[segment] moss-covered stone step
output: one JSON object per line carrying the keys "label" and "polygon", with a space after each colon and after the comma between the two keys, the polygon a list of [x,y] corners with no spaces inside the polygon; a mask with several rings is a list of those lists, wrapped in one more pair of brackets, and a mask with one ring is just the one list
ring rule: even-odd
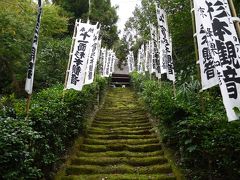
{"label": "moss-covered stone step", "polygon": [[90,129],[92,130],[88,130],[88,134],[97,134],[102,135],[100,134],[113,135],[117,134],[120,135],[143,135],[150,134],[152,133],[148,130],[137,130],[133,131],[132,129],[132,131],[128,130],[130,131],[124,130],[125,131],[121,130],[98,130]]}
{"label": "moss-covered stone step", "polygon": [[91,165],[106,166],[113,165],[124,164],[134,166],[144,166],[157,165],[164,164],[168,162],[167,159],[161,156],[156,156],[158,157],[147,157],[143,158],[129,157],[82,157],[74,158],[71,160],[71,164],[74,165]]}
{"label": "moss-covered stone step", "polygon": [[164,154],[165,153],[161,150],[156,150],[158,151],[148,152],[138,152],[122,151],[114,151],[98,152],[87,152],[80,151],[75,154],[79,157],[139,157],[141,158],[148,157],[163,156]]}
{"label": "moss-covered stone step", "polygon": [[85,165],[78,165],[80,166],[72,165],[68,166],[66,170],[66,175],[73,175],[92,174],[136,174],[155,174],[159,173],[164,174],[172,173],[172,170],[170,165],[168,164],[163,164],[163,165],[143,166],[137,167],[126,165],[116,165],[108,166],[102,167],[104,166]]}
{"label": "moss-covered stone step", "polygon": [[132,123],[145,123],[149,122],[147,118],[145,117],[134,118],[130,117],[124,117],[126,118],[119,117],[121,118],[117,117],[112,117],[108,116],[107,118],[101,117],[96,117],[94,121],[95,122],[103,122],[113,124],[118,122],[127,123],[131,122]]}
{"label": "moss-covered stone step", "polygon": [[113,116],[107,115],[109,116],[105,115],[106,116],[102,115],[100,117],[100,115],[96,117],[95,120],[100,121],[114,122],[123,121],[143,121],[148,122],[147,118],[146,117],[146,116],[139,115],[139,116],[132,117],[131,115],[127,116],[129,115],[119,116]]}
{"label": "moss-covered stone step", "polygon": [[[121,110],[123,111],[116,111],[118,110],[114,111],[109,111],[103,110],[98,112],[97,115],[97,116],[102,115],[108,115],[115,116],[119,116],[123,115],[123,116],[127,115],[134,116],[140,116],[138,115],[142,116],[146,116],[146,112],[141,109],[135,110],[137,109],[129,109],[125,111]],[[110,113],[114,112],[113,113],[113,114]]]}
{"label": "moss-covered stone step", "polygon": [[106,139],[110,140],[121,139],[127,140],[125,139],[148,139],[157,138],[155,134],[143,135],[100,135],[88,134],[87,133],[86,138],[97,139]]}
{"label": "moss-covered stone step", "polygon": [[84,144],[101,145],[117,144],[118,142],[118,144],[135,145],[139,145],[150,144],[159,143],[159,140],[155,138],[149,139],[137,139],[139,140],[134,139],[122,140],[121,139],[115,140],[107,140],[95,139],[85,138],[84,140]]}
{"label": "moss-covered stone step", "polygon": [[88,129],[90,130],[103,131],[107,130],[108,131],[133,131],[146,130],[153,131],[153,128],[150,126],[146,126],[148,127],[135,127],[133,128],[129,127],[131,128],[127,127],[107,127],[109,128],[103,127],[92,127]]}
{"label": "moss-covered stone step", "polygon": [[154,144],[150,144],[140,145],[130,145],[120,144],[102,145],[92,145],[84,144],[80,146],[80,150],[82,151],[89,152],[97,152],[114,151],[122,151],[139,152],[151,152],[159,150],[161,150],[162,146],[158,143]]}
{"label": "moss-covered stone step", "polygon": [[62,177],[62,179],[60,180],[176,180],[176,178],[171,174],[163,174],[165,175],[157,174],[142,175],[134,174],[98,174],[96,175],[90,175],[72,176],[68,176]]}
{"label": "moss-covered stone step", "polygon": [[94,122],[92,125],[92,127],[103,127],[107,128],[116,127],[127,127],[131,128],[138,127],[148,127],[152,125],[148,122],[144,123],[116,123],[112,124],[100,122]]}

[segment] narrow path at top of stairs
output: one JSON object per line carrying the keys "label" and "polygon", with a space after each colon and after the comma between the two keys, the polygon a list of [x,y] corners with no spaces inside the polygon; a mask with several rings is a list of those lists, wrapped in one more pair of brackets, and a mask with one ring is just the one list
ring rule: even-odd
{"label": "narrow path at top of stairs", "polygon": [[134,92],[127,88],[115,88],[108,91],[105,102],[102,108],[97,114],[87,134],[84,138],[83,144],[79,148],[75,156],[71,158],[69,166],[68,164],[64,171],[64,175],[59,178],[65,180],[137,180],[174,180],[176,179],[169,164],[167,159],[164,157],[164,153],[157,137],[151,130],[153,128],[146,115],[143,107],[139,105],[134,96]]}

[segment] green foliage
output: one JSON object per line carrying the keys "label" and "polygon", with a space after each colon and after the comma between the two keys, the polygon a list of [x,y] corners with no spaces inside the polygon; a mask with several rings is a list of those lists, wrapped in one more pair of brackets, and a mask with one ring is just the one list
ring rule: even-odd
{"label": "green foliage", "polygon": [[[0,145],[0,179],[36,179],[42,177],[44,174],[47,179],[50,171],[52,168],[54,163],[58,162],[65,152],[67,148],[79,134],[83,133],[88,122],[87,117],[92,111],[97,104],[97,95],[99,92],[101,98],[105,90],[107,83],[105,79],[98,77],[94,83],[83,88],[82,92],[77,92],[73,90],[69,90],[63,93],[63,86],[59,85],[43,90],[33,97],[29,116],[26,121],[22,113],[19,113],[21,107],[26,106],[23,104],[19,105],[18,101],[13,97],[6,97],[2,98],[0,106],[5,108],[0,110],[0,126],[1,130]],[[9,110],[5,110],[7,106]]]}
{"label": "green foliage", "polygon": [[[239,122],[228,123],[225,113],[224,107],[222,103],[221,97],[218,87],[208,92],[203,92],[202,97],[198,94],[199,82],[193,81],[190,83],[186,83],[179,87],[177,93],[177,97],[173,99],[173,94],[171,85],[165,82],[162,82],[161,88],[159,83],[155,81],[147,79],[145,76],[134,73],[132,75],[132,82],[135,88],[139,93],[140,97],[144,101],[149,112],[159,120],[159,127],[163,142],[167,145],[175,150],[181,164],[185,167],[188,179],[207,179],[210,177],[214,179],[225,179],[234,180],[240,178],[240,158],[239,160],[240,154],[240,126]],[[202,113],[201,97],[204,101],[205,110]]]}
{"label": "green foliage", "polygon": [[[26,76],[27,67],[31,50],[34,29],[36,24],[37,12],[36,4],[26,0],[24,1],[12,0],[11,2],[5,1],[0,3],[1,12],[0,13],[0,24],[1,28],[0,35],[0,39],[1,43],[0,48],[0,94],[9,94],[13,92],[18,95],[22,95]],[[57,68],[66,64],[63,60],[67,61],[67,55],[61,56],[60,60],[56,55],[60,50],[60,42],[64,42],[69,40],[64,40],[65,33],[67,32],[68,14],[61,8],[54,5],[45,5],[43,8],[43,13],[41,26],[40,30],[39,45],[38,51],[42,53],[46,52],[49,47],[51,42],[51,51],[54,53],[51,58],[44,59],[50,67],[52,67],[59,63]],[[40,79],[47,82],[51,81],[55,82],[55,79],[59,78],[59,75],[55,76],[52,74],[45,75],[46,71],[41,71],[41,73],[36,73],[36,76],[48,77],[48,79]],[[63,43],[63,52],[66,54],[66,47],[71,45],[69,44]],[[38,62],[35,68],[38,69]],[[63,74],[64,70],[58,73]],[[53,80],[48,80],[51,76]],[[38,87],[38,81],[35,81]],[[52,39],[54,38],[60,38],[58,39]],[[43,58],[46,58],[46,54]],[[64,54],[62,53],[58,55]]]}
{"label": "green foliage", "polygon": [[102,45],[111,48],[118,39],[118,35],[116,23],[117,23],[118,18],[116,10],[116,7],[112,7],[111,4],[110,0],[91,0],[90,13],[89,15],[89,1],[87,0],[55,0],[54,2],[62,7],[67,11],[73,13],[74,18],[69,21],[70,26],[69,30],[69,34],[72,35],[73,30],[75,21],[75,19],[82,19],[85,23],[89,17],[89,19],[91,23],[95,23],[99,22],[101,24],[101,28],[100,35],[102,39]]}
{"label": "green foliage", "polygon": [[23,120],[19,120],[10,118],[4,119],[1,118],[0,121],[1,134],[0,139],[0,179],[20,179],[23,177],[30,179],[38,177],[41,175],[41,171],[35,166],[33,166],[34,162],[34,158],[37,150],[33,143],[37,142],[41,137],[39,133],[35,131],[29,126],[29,122]]}
{"label": "green foliage", "polygon": [[196,68],[193,35],[193,31],[190,2],[189,0],[171,0],[173,1],[165,0],[141,0],[142,6],[136,8],[133,14],[133,17],[129,18],[129,19],[125,25],[125,34],[127,35],[132,31],[137,33],[136,37],[131,37],[129,43],[133,43],[132,49],[136,57],[137,51],[142,43],[146,43],[150,38],[150,30],[149,23],[158,26],[157,21],[155,3],[159,3],[161,7],[167,12],[168,18],[169,30],[172,37],[173,47],[173,57],[175,65],[175,70],[178,76],[177,75],[178,80],[177,83],[181,84],[184,82],[191,82],[193,75],[195,79],[197,79],[195,75],[196,74]]}
{"label": "green foliage", "polygon": [[36,89],[42,89],[42,88],[51,86],[58,83],[63,83],[65,78],[65,73],[67,66],[69,55],[71,43],[71,38],[67,37],[63,39],[43,38],[47,40],[45,41],[40,44],[39,43],[40,49],[38,55],[37,65],[36,72],[35,81],[35,85],[34,85]]}

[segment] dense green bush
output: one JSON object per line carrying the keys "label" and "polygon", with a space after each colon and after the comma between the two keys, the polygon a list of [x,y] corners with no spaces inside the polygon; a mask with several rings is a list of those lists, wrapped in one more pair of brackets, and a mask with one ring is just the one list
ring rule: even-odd
{"label": "dense green bush", "polygon": [[[219,90],[217,88],[201,94],[198,93],[199,83],[193,80],[191,83],[186,83],[177,88],[177,97],[173,98],[173,92],[171,84],[163,81],[160,86],[158,81],[150,80],[145,76],[134,73],[132,75],[132,83],[134,87],[138,92],[140,97],[145,103],[146,107],[153,116],[159,120],[159,127],[163,143],[172,148],[176,151],[179,158],[179,162],[185,168],[188,179],[200,179],[205,180],[210,178],[224,180],[235,180],[240,178],[240,126],[239,122],[234,122],[228,123],[222,102]],[[201,103],[202,100],[204,104]]]}
{"label": "dense green bush", "polygon": [[81,92],[70,90],[63,92],[63,85],[58,85],[44,90],[33,96],[30,113],[28,119],[25,119],[25,114],[23,110],[26,105],[22,102],[18,102],[13,96],[2,98],[0,105],[2,107],[0,111],[0,126],[1,130],[0,143],[0,179],[25,179],[38,178],[44,176],[48,176],[49,172],[52,168],[53,164],[58,161],[77,136],[83,132],[87,123],[87,116],[94,108],[98,104],[97,99],[98,94],[102,96],[108,82],[104,78],[97,77],[96,82],[83,88]]}

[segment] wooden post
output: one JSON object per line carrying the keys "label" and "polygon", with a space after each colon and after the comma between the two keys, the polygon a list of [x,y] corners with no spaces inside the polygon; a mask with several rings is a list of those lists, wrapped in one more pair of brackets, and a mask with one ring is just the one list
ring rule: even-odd
{"label": "wooden post", "polygon": [[28,119],[30,107],[31,97],[33,95],[29,94],[28,94],[26,106],[26,119]]}
{"label": "wooden post", "polygon": [[[236,11],[235,6],[234,8],[234,4],[232,0],[228,0],[230,9],[232,14],[232,17],[238,17]],[[238,35],[239,40],[240,38],[240,22],[236,21],[235,20],[235,24],[234,22],[236,30]]]}
{"label": "wooden post", "polygon": [[[198,48],[197,40],[195,34],[196,34],[195,19],[194,11],[193,0],[190,0],[191,10],[192,19],[192,23],[194,38],[195,55],[197,69],[197,73],[198,79],[201,85],[201,81],[200,68],[198,64],[199,59]],[[200,95],[201,111],[203,114],[205,111],[205,104],[202,92]]]}
{"label": "wooden post", "polygon": [[162,83],[161,78],[158,78],[158,82],[160,86],[161,89],[162,87]]}
{"label": "wooden post", "polygon": [[173,90],[174,98],[176,98],[176,86],[174,80],[173,82]]}

